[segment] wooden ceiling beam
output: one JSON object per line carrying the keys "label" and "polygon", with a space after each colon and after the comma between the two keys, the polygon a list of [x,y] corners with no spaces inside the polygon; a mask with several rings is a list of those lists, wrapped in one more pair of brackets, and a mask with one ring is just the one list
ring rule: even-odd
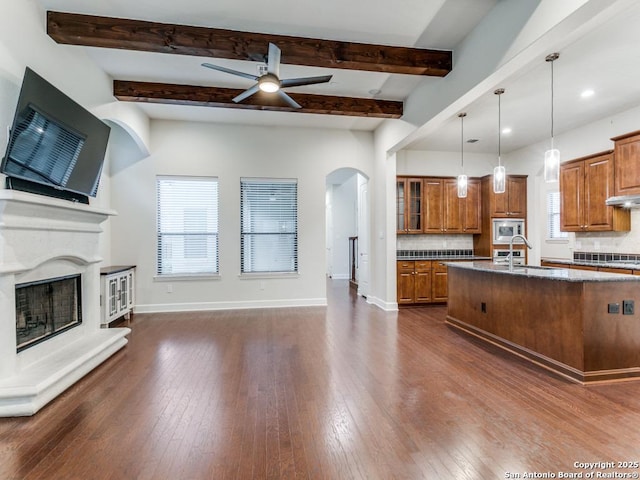
{"label": "wooden ceiling beam", "polygon": [[379,100],[375,99],[303,94],[287,92],[293,99],[301,105],[301,109],[292,108],[280,100],[263,92],[259,92],[240,103],[236,103],[231,100],[244,90],[238,89],[142,82],[114,80],[113,85],[114,96],[119,100],[124,101],[179,105],[218,107],[259,110],[285,111],[306,113],[381,118],[401,118],[403,111],[403,103],[398,101]]}
{"label": "wooden ceiling beam", "polygon": [[276,44],[282,51],[282,63],[328,68],[360,70],[391,73],[436,76],[443,77],[452,70],[452,51],[423,49],[347,42],[247,32],[107,17],[49,11],[47,15],[47,34],[58,43],[76,45],[242,60],[263,61],[266,54],[269,41]]}

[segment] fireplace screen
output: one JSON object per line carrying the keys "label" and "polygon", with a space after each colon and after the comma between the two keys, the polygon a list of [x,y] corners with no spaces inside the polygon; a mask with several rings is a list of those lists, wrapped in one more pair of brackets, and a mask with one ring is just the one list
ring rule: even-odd
{"label": "fireplace screen", "polygon": [[80,324],[82,320],[81,310],[81,275],[75,275],[24,284],[16,285],[16,330],[17,352],[27,348]]}

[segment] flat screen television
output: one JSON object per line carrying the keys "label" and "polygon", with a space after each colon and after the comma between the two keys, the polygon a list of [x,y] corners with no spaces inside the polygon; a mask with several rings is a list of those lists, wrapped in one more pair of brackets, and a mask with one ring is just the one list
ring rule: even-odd
{"label": "flat screen television", "polygon": [[96,196],[110,132],[110,127],[73,100],[30,69],[26,68],[5,155],[0,166],[0,172],[7,175],[6,187],[87,203],[89,196]]}

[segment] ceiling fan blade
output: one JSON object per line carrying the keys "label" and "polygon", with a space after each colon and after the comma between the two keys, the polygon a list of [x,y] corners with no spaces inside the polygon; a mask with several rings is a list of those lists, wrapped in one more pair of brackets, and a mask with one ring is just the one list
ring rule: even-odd
{"label": "ceiling fan blade", "polygon": [[321,76],[300,78],[286,79],[281,80],[281,88],[316,84],[329,82],[333,75],[327,75],[325,76]]}
{"label": "ceiling fan blade", "polygon": [[220,66],[207,63],[202,63],[201,65],[207,68],[239,76],[253,80],[257,82],[258,76],[239,71]]}
{"label": "ceiling fan blade", "polygon": [[279,47],[272,43],[269,43],[269,47],[267,59],[267,71],[272,74],[279,78],[279,69],[281,57],[281,51]]}
{"label": "ceiling fan blade", "polygon": [[287,94],[282,90],[278,90],[277,95],[278,93],[279,97],[292,107],[297,109],[302,108],[301,105],[300,105]]}
{"label": "ceiling fan blade", "polygon": [[233,102],[238,103],[247,98],[253,95],[259,91],[259,88],[257,84],[252,87],[246,90],[234,98],[233,97]]}

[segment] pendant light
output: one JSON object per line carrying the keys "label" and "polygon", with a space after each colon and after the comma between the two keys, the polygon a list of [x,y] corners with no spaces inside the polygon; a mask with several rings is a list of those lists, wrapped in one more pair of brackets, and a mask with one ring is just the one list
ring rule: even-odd
{"label": "pendant light", "polygon": [[457,196],[460,198],[467,198],[467,186],[468,182],[467,175],[464,174],[464,151],[463,147],[464,143],[464,118],[467,114],[463,112],[458,115],[461,120],[461,174],[457,178]]}
{"label": "pendant light", "polygon": [[552,53],[547,56],[545,60],[551,64],[551,148],[545,152],[544,163],[544,178],[547,183],[557,182],[559,178],[560,154],[559,150],[554,148],[554,87],[553,62],[559,58],[559,53]]}
{"label": "pendant light", "polygon": [[501,95],[505,92],[505,88],[495,89],[494,93],[498,98],[498,165],[494,168],[493,179],[493,189],[494,193],[504,193],[506,186],[506,176],[505,167],[501,163],[501,134],[502,136],[501,127]]}

